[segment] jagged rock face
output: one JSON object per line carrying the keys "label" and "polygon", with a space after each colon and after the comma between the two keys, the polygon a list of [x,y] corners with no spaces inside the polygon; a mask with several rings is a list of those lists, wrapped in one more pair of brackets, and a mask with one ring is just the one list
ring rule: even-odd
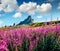
{"label": "jagged rock face", "polygon": [[33,18],[32,20],[31,16],[27,16],[29,17],[23,21],[21,21],[18,25],[28,24],[32,24],[33,22]]}

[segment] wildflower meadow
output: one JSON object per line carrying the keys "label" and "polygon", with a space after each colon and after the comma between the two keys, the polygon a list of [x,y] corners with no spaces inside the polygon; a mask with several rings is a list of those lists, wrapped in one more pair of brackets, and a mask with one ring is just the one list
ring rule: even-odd
{"label": "wildflower meadow", "polygon": [[49,26],[34,28],[21,28],[13,29],[5,31],[4,30],[0,30],[0,51],[60,51],[60,25],[56,25],[54,26]]}

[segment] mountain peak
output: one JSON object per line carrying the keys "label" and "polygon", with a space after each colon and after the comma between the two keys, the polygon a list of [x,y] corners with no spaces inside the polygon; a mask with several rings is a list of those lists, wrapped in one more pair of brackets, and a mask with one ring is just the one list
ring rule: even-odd
{"label": "mountain peak", "polygon": [[25,20],[20,22],[18,25],[28,24],[32,24],[33,22],[33,20],[31,16],[29,15]]}

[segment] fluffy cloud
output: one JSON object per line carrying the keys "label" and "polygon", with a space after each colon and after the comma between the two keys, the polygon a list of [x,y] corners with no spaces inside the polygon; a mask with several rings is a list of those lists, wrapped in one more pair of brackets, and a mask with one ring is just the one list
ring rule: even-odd
{"label": "fluffy cloud", "polygon": [[31,10],[27,12],[29,15],[34,15],[36,10]]}
{"label": "fluffy cloud", "polygon": [[1,1],[0,7],[0,11],[9,12],[11,12],[15,10],[15,8],[16,10],[18,6],[16,0],[1,0],[0,3]]}
{"label": "fluffy cloud", "polygon": [[59,9],[60,11],[60,4],[59,2],[57,9]]}
{"label": "fluffy cloud", "polygon": [[42,18],[42,16],[37,16],[37,18]]}
{"label": "fluffy cloud", "polygon": [[52,7],[53,6],[49,3],[45,3],[47,4],[43,3],[40,7],[40,5],[37,6],[37,10],[41,13],[46,13],[50,11]]}
{"label": "fluffy cloud", "polygon": [[43,3],[42,5],[37,5],[37,3],[31,2],[27,3],[23,2],[23,4],[19,6],[19,9],[17,9],[21,12],[25,12],[31,15],[31,14],[35,14],[36,12],[45,13],[49,12],[51,10],[52,6],[50,3],[45,3],[47,4]]}
{"label": "fluffy cloud", "polygon": [[36,10],[37,3],[31,2],[27,3],[23,2],[24,3],[19,6],[19,11],[22,12],[27,12],[29,14],[34,14]]}
{"label": "fluffy cloud", "polygon": [[37,12],[42,13],[46,13],[50,11],[52,7],[53,6],[49,3],[44,3],[41,5],[36,4],[38,3],[32,2],[27,2],[29,3],[22,2],[24,3],[19,6],[18,5],[16,0],[1,0],[0,3],[1,1],[0,7],[0,11],[9,12],[16,11],[24,13],[28,13],[29,15],[33,15]]}
{"label": "fluffy cloud", "polygon": [[16,13],[12,16],[15,18],[19,18],[23,15],[22,14],[18,12],[19,13]]}

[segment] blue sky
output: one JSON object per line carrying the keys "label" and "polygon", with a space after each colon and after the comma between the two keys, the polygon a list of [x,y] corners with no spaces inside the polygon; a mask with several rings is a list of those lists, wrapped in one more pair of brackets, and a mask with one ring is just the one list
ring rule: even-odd
{"label": "blue sky", "polygon": [[0,0],[0,27],[2,27],[6,25],[6,26],[13,25],[13,23],[17,24],[22,21],[28,17],[28,15],[31,15],[34,20],[34,22],[40,22],[51,21],[51,17],[52,15],[52,20],[57,20],[57,16],[60,21],[60,0]]}

